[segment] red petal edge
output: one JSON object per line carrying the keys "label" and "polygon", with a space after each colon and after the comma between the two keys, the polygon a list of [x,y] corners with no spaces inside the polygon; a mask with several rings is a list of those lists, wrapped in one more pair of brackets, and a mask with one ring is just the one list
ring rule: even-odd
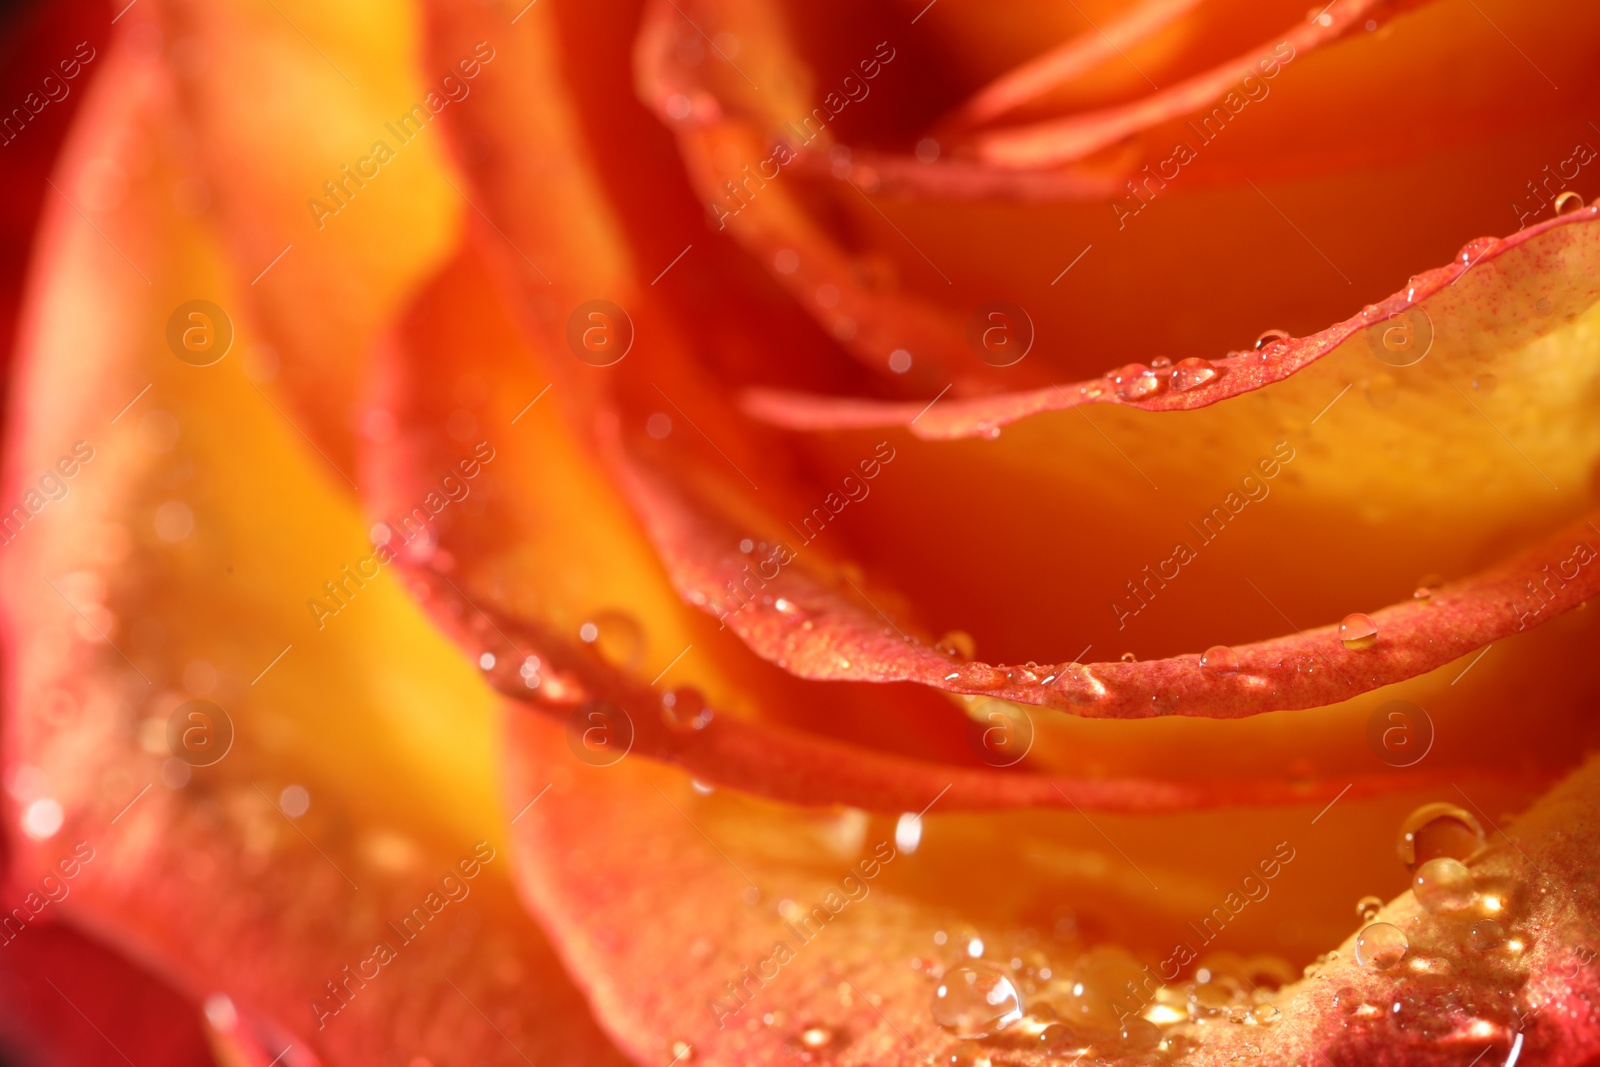
{"label": "red petal edge", "polygon": [[[1328,355],[1352,337],[1379,326],[1449,288],[1475,268],[1518,250],[1545,258],[1557,258],[1575,242],[1600,243],[1600,229],[1589,228],[1600,216],[1599,204],[1525,228],[1501,240],[1483,239],[1470,243],[1452,264],[1415,276],[1407,288],[1315,334],[1209,362],[1219,375],[1190,391],[1164,390],[1141,400],[1123,400],[1105,378],[1027,391],[953,400],[890,402],[861,398],[835,398],[768,389],[748,390],[741,405],[750,416],[787,429],[812,431],[891,427],[905,428],[922,439],[945,440],[989,435],[996,429],[1037,414],[1092,404],[1114,404],[1150,411],[1182,411],[1206,407],[1286,379]],[[1590,275],[1560,311],[1582,309],[1600,298],[1600,277]],[[1531,247],[1532,241],[1559,230],[1556,247]]]}

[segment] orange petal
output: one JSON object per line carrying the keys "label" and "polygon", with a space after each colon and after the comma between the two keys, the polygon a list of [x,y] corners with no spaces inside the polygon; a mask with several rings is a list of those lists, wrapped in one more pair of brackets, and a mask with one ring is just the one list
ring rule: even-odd
{"label": "orange petal", "polygon": [[[167,72],[129,44],[151,39],[137,8],[123,22],[56,181],[70,193],[114,168],[131,177],[120,202],[57,206],[44,223],[18,378],[25,416],[8,426],[8,495],[19,500],[43,470],[72,470],[63,493],[30,518],[4,554],[11,693],[7,702],[9,780],[30,783],[17,864],[31,880],[81,842],[90,849],[61,911],[157,966],[194,1000],[225,993],[239,1020],[218,1042],[289,1063],[346,1062],[390,1050],[407,1057],[623,1062],[592,1021],[547,941],[513,898],[492,768],[490,695],[386,577],[365,583],[346,574],[364,542],[365,525],[327,462],[244,375],[238,355],[260,343],[248,316],[234,318],[236,351],[202,368],[167,347],[171,310],[200,293],[238,309],[251,280],[232,270],[211,228],[173,210],[167,166],[134,167],[136,146],[175,117]],[[325,626],[307,606],[330,576],[364,592],[348,613]],[[215,762],[185,746],[191,728],[215,739],[230,721],[233,741]],[[373,670],[375,649],[397,654],[404,670]],[[188,717],[190,699],[217,706],[198,724]]]}

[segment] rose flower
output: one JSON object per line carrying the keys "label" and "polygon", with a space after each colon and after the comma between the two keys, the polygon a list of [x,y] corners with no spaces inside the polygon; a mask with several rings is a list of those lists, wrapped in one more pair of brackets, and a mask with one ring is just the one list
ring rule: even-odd
{"label": "rose flower", "polygon": [[1501,2],[1103,0],[1093,3],[464,0],[149,0],[117,10],[76,2],[52,15],[48,79],[21,65],[7,145],[41,161],[5,420],[6,988],[18,990],[0,1039],[64,1063],[107,1062],[101,1036],[133,1063],[442,1064],[1587,1064],[1600,1055],[1600,765],[1590,759],[1600,558],[1600,228],[1596,222],[1600,9]]}

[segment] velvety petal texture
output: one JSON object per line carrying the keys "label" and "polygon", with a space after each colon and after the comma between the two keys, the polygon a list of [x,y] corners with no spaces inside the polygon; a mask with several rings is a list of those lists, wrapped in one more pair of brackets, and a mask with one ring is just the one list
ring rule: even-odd
{"label": "velvety petal texture", "polygon": [[1600,1058],[1596,612],[1600,557],[1600,208],[1584,205],[1600,140],[1600,13],[1551,3],[1421,0],[1082,0],[1082,4],[792,0],[147,0],[110,13],[33,233],[4,426],[6,891],[21,903],[0,934],[0,1042],[43,1063],[106,1062],[80,1021],[129,1062],[410,1067],[498,1064],[1589,1064]]}

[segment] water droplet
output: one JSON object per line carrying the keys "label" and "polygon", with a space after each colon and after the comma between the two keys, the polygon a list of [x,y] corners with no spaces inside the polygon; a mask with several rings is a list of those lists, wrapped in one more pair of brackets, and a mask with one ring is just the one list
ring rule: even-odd
{"label": "water droplet", "polygon": [[1416,869],[1413,880],[1413,892],[1419,904],[1431,913],[1456,912],[1471,906],[1477,896],[1472,873],[1468,867],[1457,859],[1446,857],[1435,857],[1420,864]]}
{"label": "water droplet", "polygon": [[1339,625],[1338,632],[1339,639],[1345,648],[1351,650],[1363,650],[1371,647],[1377,642],[1378,632],[1377,628],[1369,616],[1361,613],[1353,613],[1346,616]]}
{"label": "water droplet", "polygon": [[1162,1037],[1160,1029],[1154,1023],[1142,1018],[1133,1018],[1124,1023],[1119,1035],[1124,1049],[1135,1052],[1146,1052],[1154,1049],[1160,1044]]}
{"label": "water droplet", "polygon": [[1215,645],[1205,651],[1200,658],[1199,664],[1202,669],[1212,674],[1231,674],[1237,672],[1239,668],[1239,662],[1238,657],[1234,650],[1227,646],[1221,645]]}
{"label": "water droplet", "polygon": [[975,641],[969,633],[961,630],[952,630],[943,635],[935,644],[935,649],[953,658],[961,660],[969,660],[975,655]]}
{"label": "water droplet", "polygon": [[832,1030],[824,1026],[812,1025],[804,1029],[799,1036],[799,1044],[804,1048],[810,1050],[822,1049],[832,1043],[834,1036]]}
{"label": "water droplet", "polygon": [[1414,590],[1412,595],[1414,600],[1424,603],[1430,601],[1433,594],[1433,590],[1426,586],[1420,586]]}
{"label": "water droplet", "polygon": [[1397,839],[1397,855],[1410,870],[1431,859],[1442,856],[1462,860],[1468,859],[1483,846],[1485,839],[1484,831],[1478,821],[1470,812],[1449,803],[1433,803],[1417,808],[1402,822]]}
{"label": "water droplet", "polygon": [[1254,349],[1260,351],[1277,342],[1287,341],[1290,335],[1285,330],[1273,328],[1265,331],[1255,340]]}
{"label": "water droplet", "polygon": [[956,669],[952,676],[961,686],[982,691],[994,689],[1004,684],[1006,679],[1004,673],[987,664],[979,663],[964,663]]}
{"label": "water droplet", "polygon": [[675,1063],[686,1063],[693,1060],[695,1053],[693,1046],[685,1041],[680,1040],[673,1042],[671,1048]]}
{"label": "water droplet", "polygon": [[1485,253],[1499,244],[1499,239],[1492,237],[1480,237],[1469,242],[1460,249],[1458,256],[1464,264],[1470,265],[1482,257]]}
{"label": "water droplet", "polygon": [[1474,377],[1471,384],[1474,390],[1487,395],[1491,394],[1496,390],[1498,383],[1497,377],[1492,373],[1485,372]]}
{"label": "water droplet", "polygon": [[1079,1047],[1085,1043],[1084,1039],[1070,1027],[1060,1022],[1052,1022],[1045,1026],[1038,1036],[1039,1047],[1050,1053],[1058,1052]]}
{"label": "water droplet", "polygon": [[1137,662],[1136,654],[1130,651],[1121,654],[1120,659],[1122,662],[1129,663]]}
{"label": "water droplet", "polygon": [[1557,195],[1554,201],[1554,210],[1556,215],[1562,215],[1575,212],[1584,208],[1584,203],[1580,195],[1573,191],[1567,190]]}
{"label": "water droplet", "polygon": [[1163,386],[1161,379],[1151,368],[1139,363],[1131,363],[1108,375],[1115,386],[1117,395],[1124,400],[1139,400],[1158,392]]}
{"label": "water droplet", "polygon": [[1020,1019],[1024,1012],[1022,995],[1006,971],[997,966],[981,964],[966,964],[949,970],[935,989],[933,1003],[933,1018],[940,1027],[960,1037],[983,1037],[1001,1030]]}
{"label": "water droplet", "polygon": [[1369,895],[1361,898],[1357,903],[1356,908],[1359,918],[1364,922],[1370,923],[1377,915],[1384,905],[1383,899],[1374,895]]}
{"label": "water droplet", "polygon": [[1150,365],[1152,369],[1158,372],[1170,369],[1173,365],[1172,359],[1165,357],[1159,357],[1152,360]]}
{"label": "water droplet", "polygon": [[1255,1022],[1262,1025],[1271,1025],[1282,1021],[1282,1011],[1273,1004],[1259,1004],[1252,1009],[1251,1015]]}
{"label": "water droplet", "polygon": [[1209,360],[1198,357],[1189,357],[1178,362],[1172,369],[1170,380],[1171,387],[1178,391],[1188,391],[1210,382],[1218,376],[1219,371]]}
{"label": "water droplet", "polygon": [[640,625],[632,616],[617,611],[601,611],[580,627],[579,636],[585,642],[593,646],[603,659],[615,667],[625,670],[635,670],[642,664],[645,645],[644,633]]}
{"label": "water droplet", "polygon": [[1493,919],[1482,919],[1471,927],[1468,937],[1470,946],[1480,953],[1499,947],[1505,940],[1505,931],[1503,925]]}
{"label": "water droplet", "polygon": [[704,729],[712,719],[713,713],[706,705],[703,695],[691,686],[672,689],[661,697],[661,714],[664,724],[674,732],[687,733]]}
{"label": "water droplet", "polygon": [[1055,1000],[1064,1022],[1092,1035],[1115,1036],[1119,1030],[1129,982],[1138,983],[1146,977],[1143,966],[1127,949],[1102,943],[1078,958],[1063,983],[1067,996]]}
{"label": "water droplet", "polygon": [[1409,947],[1408,939],[1400,929],[1392,924],[1379,922],[1369,925],[1357,936],[1355,947],[1355,958],[1359,965],[1385,971],[1400,962]]}

